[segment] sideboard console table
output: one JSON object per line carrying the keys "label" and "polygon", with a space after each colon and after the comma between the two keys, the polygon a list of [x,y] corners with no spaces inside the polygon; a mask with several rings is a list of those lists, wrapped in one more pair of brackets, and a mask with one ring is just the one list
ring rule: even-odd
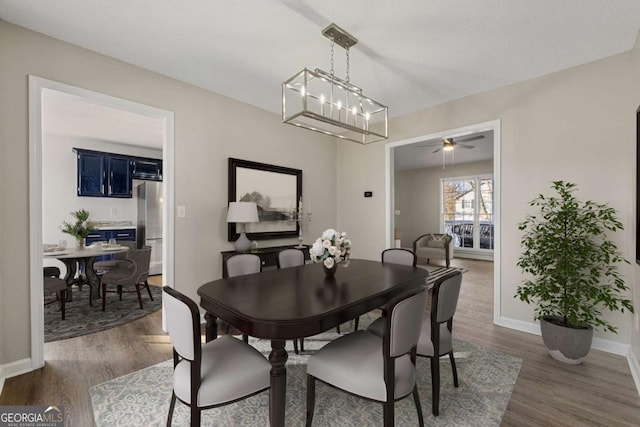
{"label": "sideboard console table", "polygon": [[281,246],[269,247],[253,249],[245,252],[231,251],[225,251],[221,252],[222,258],[222,262],[223,278],[228,278],[225,260],[234,255],[244,253],[254,254],[260,257],[263,268],[268,267],[273,267],[277,266],[277,254],[282,250],[291,248],[302,249],[306,261],[310,260],[309,247],[307,244],[304,248],[298,248],[294,245],[285,245]]}

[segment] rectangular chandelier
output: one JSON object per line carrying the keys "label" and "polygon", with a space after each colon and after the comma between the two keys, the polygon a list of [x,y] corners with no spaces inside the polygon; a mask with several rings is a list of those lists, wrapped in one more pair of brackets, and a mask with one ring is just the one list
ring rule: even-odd
{"label": "rectangular chandelier", "polygon": [[319,69],[312,70],[305,68],[287,80],[282,85],[282,122],[339,138],[365,144],[382,140],[388,138],[388,107],[364,95],[362,89],[348,82],[348,48],[357,42],[354,38],[333,23],[322,32],[332,40],[332,65],[333,63],[333,42],[337,43],[347,50],[347,81],[334,76],[333,70],[329,73]]}

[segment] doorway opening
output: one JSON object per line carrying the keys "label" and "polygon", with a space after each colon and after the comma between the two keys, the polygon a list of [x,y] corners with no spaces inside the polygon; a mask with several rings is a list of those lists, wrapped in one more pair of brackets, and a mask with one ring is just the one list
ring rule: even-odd
{"label": "doorway opening", "polygon": [[[174,283],[174,259],[173,250],[174,232],[173,215],[174,181],[174,116],[173,112],[53,81],[34,76],[29,76],[29,143],[30,151],[29,160],[30,240],[31,326],[31,358],[32,370],[44,366],[44,334],[43,283],[42,268],[43,264],[42,249],[44,241],[43,232],[43,162],[44,148],[43,99],[53,94],[61,95],[60,99],[72,99],[101,108],[106,111],[105,107],[116,114],[126,115],[132,113],[140,117],[145,117],[159,124],[163,162],[163,212],[162,275],[164,283]],[[118,208],[114,208],[108,213],[115,216],[118,212]]]}
{"label": "doorway opening", "polygon": [[[481,259],[493,259],[493,289],[493,313],[494,323],[498,322],[501,313],[500,298],[500,144],[500,120],[494,120],[389,143],[385,146],[386,247],[400,246],[411,248],[413,238],[429,232],[435,233],[446,231],[446,223],[441,202],[442,198],[442,178],[447,177],[461,176],[459,170],[453,166],[461,164],[464,156],[485,150],[485,157],[479,157],[475,161],[469,160],[470,169],[462,175],[474,175],[490,174],[492,178],[492,224],[490,228],[491,250],[479,248],[476,252],[486,252],[485,256],[480,257],[476,254],[464,254],[464,248],[457,248],[461,257],[467,255]],[[433,188],[428,197],[414,190],[402,192],[397,185],[403,180],[413,180],[413,186],[420,179],[428,181]],[[403,155],[410,169],[424,168],[425,172],[423,177],[418,176],[400,175],[395,167],[402,160]],[[447,146],[453,140],[470,147],[463,147],[455,156],[455,165],[452,159],[447,162],[443,152],[451,149]],[[429,224],[421,230],[411,228],[406,217],[417,214],[423,218],[428,217]],[[420,159],[417,148],[429,155],[439,155],[438,162],[427,166],[412,163]],[[480,227],[476,227],[467,240],[468,245],[473,238],[479,245],[482,239]],[[485,143],[490,140],[491,145]]]}

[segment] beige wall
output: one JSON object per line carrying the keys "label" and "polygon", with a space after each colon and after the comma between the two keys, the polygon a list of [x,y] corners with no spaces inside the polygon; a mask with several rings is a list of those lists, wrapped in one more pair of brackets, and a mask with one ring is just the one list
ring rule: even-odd
{"label": "beige wall", "polygon": [[[392,120],[390,124],[391,141],[398,141],[497,119],[501,119],[501,238],[500,281],[501,318],[531,324],[533,308],[514,299],[515,287],[524,279],[516,264],[520,251],[520,233],[516,226],[530,210],[527,202],[539,193],[547,190],[551,181],[561,179],[576,182],[580,187],[579,197],[610,203],[617,211],[627,231],[614,236],[621,250],[628,259],[633,259],[635,165],[633,135],[635,106],[631,98],[631,54],[625,53],[599,61],[476,95],[414,113]],[[385,147],[382,142],[365,147],[346,144],[338,144],[339,171],[338,176],[339,197],[338,218],[355,243],[365,247],[368,255],[379,254],[385,244],[385,205],[384,201]],[[609,312],[606,317],[619,327],[619,335],[596,333],[596,337],[629,344],[631,339],[631,315]],[[345,202],[349,195],[361,193],[363,180],[377,196],[372,199],[357,198]],[[358,226],[358,215],[351,214],[365,211],[369,213],[367,230]],[[633,282],[632,266],[622,266],[622,273]]]}
{"label": "beige wall", "polygon": [[[34,75],[175,112],[175,205],[186,205],[187,217],[175,219],[175,286],[195,299],[197,287],[207,281],[221,277],[220,251],[233,249],[226,238],[227,158],[232,157],[303,169],[303,197],[313,205],[313,221],[305,230],[306,241],[310,241],[325,228],[336,225],[335,193],[336,189],[336,142],[328,137],[281,124],[279,116],[221,96],[4,22],[0,21],[0,216],[0,355],[0,366],[30,357],[29,268],[29,204],[28,167],[29,163],[28,120],[28,74]],[[259,242],[263,246],[296,242],[290,239]],[[280,97],[280,82],[274,82],[274,97]]]}
{"label": "beige wall", "polygon": [[482,161],[448,166],[443,170],[441,166],[435,167],[395,172],[394,191],[395,210],[400,210],[400,215],[394,215],[395,227],[400,234],[403,247],[411,248],[416,238],[426,233],[436,233],[440,231],[440,179],[445,178],[475,176],[493,173],[493,160]]}

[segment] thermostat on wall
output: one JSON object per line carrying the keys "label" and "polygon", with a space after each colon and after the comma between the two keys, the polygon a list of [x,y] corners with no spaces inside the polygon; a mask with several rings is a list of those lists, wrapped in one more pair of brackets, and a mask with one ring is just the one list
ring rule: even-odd
{"label": "thermostat on wall", "polygon": [[372,193],[373,195],[372,191],[365,191],[364,194],[365,199],[367,197],[372,197]]}

